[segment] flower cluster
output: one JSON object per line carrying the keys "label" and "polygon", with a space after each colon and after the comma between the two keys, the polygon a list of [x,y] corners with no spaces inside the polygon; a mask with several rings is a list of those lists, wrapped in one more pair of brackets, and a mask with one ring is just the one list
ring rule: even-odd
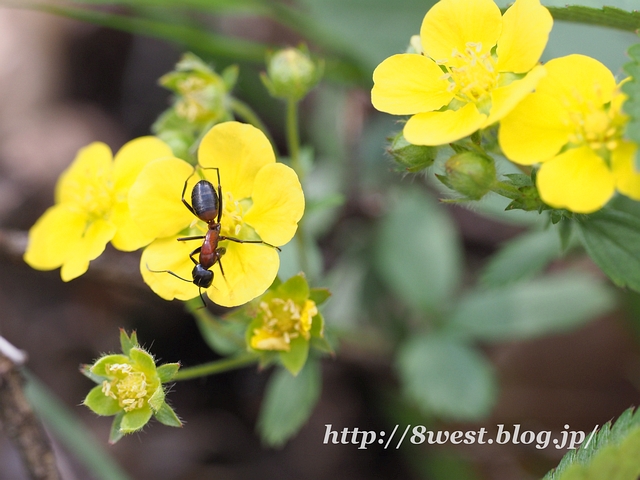
{"label": "flower cluster", "polygon": [[[162,298],[187,300],[200,294],[199,287],[192,282],[193,257],[209,228],[207,223],[197,219],[181,200],[192,189],[200,174],[217,188],[219,178],[222,207],[219,247],[226,253],[215,265],[214,279],[206,294],[221,306],[235,306],[245,303],[262,294],[273,282],[279,268],[278,246],[286,244],[294,235],[304,211],[304,195],[296,173],[286,165],[277,162],[272,147],[264,134],[254,127],[236,122],[216,124],[203,138],[198,149],[199,168],[194,176],[194,166],[172,155],[171,147],[154,137],[144,137],[125,144],[113,161],[107,145],[95,143],[81,150],[74,162],[59,180],[56,191],[57,204],[46,212],[31,229],[25,261],[34,268],[48,270],[60,267],[63,280],[71,280],[86,272],[90,261],[98,257],[109,241],[118,249],[132,251],[148,245],[142,254],[140,268],[144,281]],[[195,237],[200,242],[176,240],[184,237]]]}
{"label": "flower cluster", "polygon": [[[623,137],[627,119],[622,110],[625,97],[610,71],[598,61],[582,55],[572,55],[552,60],[544,65],[538,64],[552,26],[552,19],[547,9],[536,0],[518,0],[502,15],[493,0],[440,0],[424,17],[419,37],[413,37],[408,53],[395,55],[383,61],[373,73],[372,103],[378,110],[397,115],[412,115],[404,126],[403,135],[411,144],[434,146],[455,142],[499,122],[499,145],[507,158],[517,164],[536,167],[536,187],[543,202],[549,207],[581,213],[591,213],[603,207],[616,191],[640,201],[640,173],[633,168],[637,145]],[[453,183],[452,178],[440,177],[450,187]],[[488,165],[487,176],[491,176],[496,167]],[[468,200],[475,197],[461,192]]]}

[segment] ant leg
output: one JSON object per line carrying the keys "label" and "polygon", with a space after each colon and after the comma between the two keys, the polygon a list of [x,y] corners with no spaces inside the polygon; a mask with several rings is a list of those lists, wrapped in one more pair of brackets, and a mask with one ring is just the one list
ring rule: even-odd
{"label": "ant leg", "polygon": [[194,167],[193,171],[185,181],[182,192],[181,198],[183,203],[193,215],[197,216],[196,212],[195,211],[191,205],[185,200],[184,196],[186,192],[189,179],[194,175],[196,171],[196,167]]}
{"label": "ant leg", "polygon": [[245,243],[252,244],[263,244],[279,251],[281,251],[280,247],[275,246],[261,240],[243,240],[232,237],[223,236],[219,236],[219,240],[228,240],[243,244]]}
{"label": "ant leg", "polygon": [[183,241],[196,240],[200,240],[205,239],[205,236],[188,236],[190,237],[185,237],[177,238],[177,241]]}
{"label": "ant leg", "polygon": [[189,257],[195,265],[196,265],[200,264],[193,258],[196,254],[200,253],[202,247],[199,247],[195,249],[189,254]]}
{"label": "ant leg", "polygon": [[150,269],[148,265],[146,265],[148,271],[152,272],[153,273],[168,273],[179,279],[189,283],[193,283],[193,281],[191,280],[186,279],[173,272],[169,270],[154,270]]}

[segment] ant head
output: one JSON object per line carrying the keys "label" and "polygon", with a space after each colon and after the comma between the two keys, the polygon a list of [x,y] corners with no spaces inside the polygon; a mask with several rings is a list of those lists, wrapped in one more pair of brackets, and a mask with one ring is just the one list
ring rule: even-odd
{"label": "ant head", "polygon": [[193,283],[201,288],[206,288],[210,287],[213,281],[213,272],[204,268],[202,265],[198,264],[192,269]]}

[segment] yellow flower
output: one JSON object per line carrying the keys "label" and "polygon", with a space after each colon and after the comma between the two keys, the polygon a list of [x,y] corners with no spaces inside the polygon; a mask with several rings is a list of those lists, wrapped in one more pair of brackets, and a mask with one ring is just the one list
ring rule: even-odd
{"label": "yellow flower", "polygon": [[546,65],[548,75],[540,81],[535,92],[530,94],[507,116],[502,120],[499,135],[500,144],[506,156],[516,163],[527,165],[542,163],[535,179],[541,198],[552,207],[563,208],[579,213],[591,213],[604,206],[616,190],[636,200],[640,200],[640,175],[632,169],[637,145],[622,138],[628,118],[621,110],[626,97],[620,90],[611,72],[597,60],[581,55],[570,55],[549,61]]}
{"label": "yellow flower", "polygon": [[[204,136],[198,149],[199,173],[217,188],[218,184],[217,168],[220,176],[223,207],[220,236],[252,241],[261,240],[273,246],[285,245],[294,235],[304,210],[304,197],[298,177],[292,169],[276,161],[272,147],[263,133],[254,127],[236,122],[225,122],[215,126]],[[189,164],[177,158],[169,158],[152,162],[143,169],[130,193],[130,206],[133,216],[141,227],[157,238],[143,252],[140,268],[145,281],[161,298],[186,300],[196,297],[200,290],[195,284],[183,281],[170,274],[156,272],[166,270],[191,281],[194,264],[188,255],[203,244],[203,240],[177,241],[181,237],[204,235],[208,229],[207,223],[197,219],[182,203],[181,196],[186,180],[190,177],[185,196],[189,204],[192,188],[199,179]],[[279,270],[279,258],[277,250],[269,245],[221,240],[218,246],[227,250],[211,270],[214,274],[212,285],[206,291],[212,301],[223,306],[233,306],[245,303],[261,294],[271,285]]]}
{"label": "yellow flower", "polygon": [[411,144],[426,145],[441,145],[461,139],[500,120],[530,91],[545,74],[544,67],[536,65],[545,47],[552,24],[551,14],[536,0],[517,0],[503,15],[493,0],[441,0],[432,7],[424,18],[420,33],[422,49],[413,48],[417,53],[396,54],[382,62],[373,73],[372,103],[377,110],[396,115],[412,115],[404,127],[404,136]]}
{"label": "yellow flower", "polygon": [[72,280],[86,272],[90,261],[100,256],[109,240],[119,250],[134,251],[153,240],[132,221],[127,201],[129,189],[144,165],[152,160],[173,155],[170,148],[156,137],[143,137],[131,141],[124,145],[114,158],[108,146],[99,142],[93,143],[79,151],[73,163],[61,176],[57,184],[55,194],[56,205],[49,208],[30,230],[28,247],[23,259],[32,267],[39,270],[50,270],[61,267],[61,276],[64,281]]}
{"label": "yellow flower", "polygon": [[287,351],[291,350],[291,340],[298,338],[309,340],[313,317],[318,314],[316,304],[311,300],[306,300],[302,306],[298,305],[290,298],[285,299],[276,297],[269,299],[263,299],[259,304],[258,317],[261,325],[253,330],[250,342],[252,348],[258,350],[266,350]]}

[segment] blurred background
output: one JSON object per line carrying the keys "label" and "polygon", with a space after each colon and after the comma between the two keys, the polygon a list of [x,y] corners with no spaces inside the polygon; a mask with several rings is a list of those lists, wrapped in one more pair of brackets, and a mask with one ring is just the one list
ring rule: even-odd
{"label": "blurred background", "polygon": [[[108,252],[93,263],[87,274],[65,285],[57,272],[40,272],[30,269],[21,259],[27,230],[52,202],[55,182],[80,148],[94,141],[105,141],[115,151],[133,137],[149,134],[151,123],[170,105],[171,95],[156,80],[172,69],[184,51],[192,50],[221,70],[228,64],[240,64],[240,80],[233,93],[261,114],[282,152],[287,152],[283,132],[284,107],[268,95],[257,76],[264,69],[260,55],[243,56],[29,9],[3,8],[0,4],[0,335],[28,353],[28,369],[83,423],[131,479],[540,479],[565,453],[552,448],[537,450],[534,445],[420,445],[406,443],[398,450],[373,447],[362,451],[353,445],[322,445],[326,427],[391,431],[396,424],[425,424],[430,430],[468,430],[521,423],[523,430],[562,432],[565,424],[589,432],[640,402],[639,295],[603,286],[614,303],[594,318],[586,312],[565,327],[532,338],[507,338],[474,344],[493,370],[497,386],[482,418],[443,418],[407,398],[399,381],[397,353],[414,332],[429,331],[430,320],[417,313],[396,286],[404,237],[417,249],[433,244],[418,236],[419,211],[403,191],[419,196],[427,219],[426,231],[442,231],[452,264],[435,268],[457,269],[456,293],[474,288],[500,246],[540,227],[540,220],[527,215],[507,217],[489,201],[472,209],[437,203],[433,175],[406,175],[385,153],[386,137],[402,127],[370,106],[371,71],[387,56],[402,51],[417,32],[430,1],[300,0],[288,3],[307,21],[306,35],[249,6],[243,12],[198,14],[191,9],[109,6],[99,12],[195,26],[226,37],[277,47],[307,42],[312,51],[327,58],[327,79],[301,104],[302,141],[315,151],[315,167],[305,191],[314,199],[340,192],[346,201],[309,219],[317,246],[313,252],[324,282],[334,293],[323,314],[339,342],[336,358],[324,358],[322,395],[309,421],[282,449],[265,448],[254,430],[269,373],[254,367],[174,385],[168,398],[186,425],[178,430],[154,423],[113,446],[107,446],[110,419],[97,417],[79,404],[93,384],[77,371],[81,364],[118,349],[118,328],[135,329],[142,344],[164,363],[180,361],[185,367],[219,358],[206,344],[181,303],[159,299],[143,284],[138,271],[139,253]],[[556,22],[545,59],[578,52],[601,60],[618,76],[634,34]],[[607,279],[580,252],[563,259],[550,255],[543,272],[583,271],[605,284]],[[27,478],[13,445],[0,434],[0,480]],[[70,451],[53,438],[64,479],[87,479],[92,477]],[[419,269],[406,275],[428,288],[448,280]],[[571,290],[576,310],[588,290]],[[283,255],[284,278],[295,272]],[[402,216],[403,208],[415,208],[415,218]]]}

